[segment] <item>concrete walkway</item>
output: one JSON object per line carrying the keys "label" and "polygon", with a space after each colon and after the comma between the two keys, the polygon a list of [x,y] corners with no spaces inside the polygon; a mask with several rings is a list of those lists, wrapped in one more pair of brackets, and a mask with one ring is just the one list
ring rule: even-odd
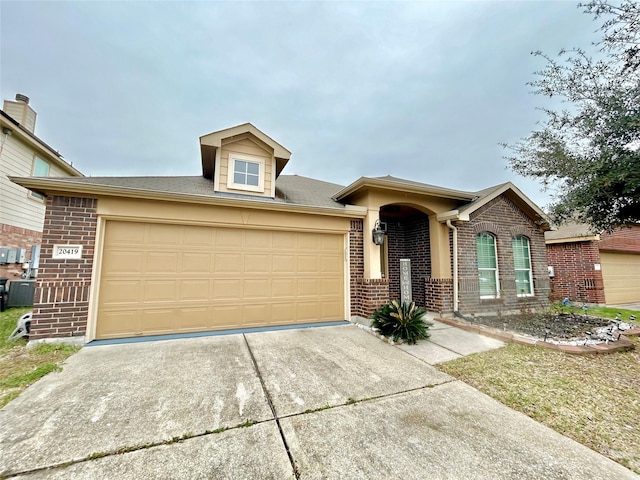
{"label": "concrete walkway", "polygon": [[398,346],[398,348],[432,365],[445,362],[471,354],[490,350],[504,346],[504,342],[475,333],[465,331],[455,327],[430,319],[430,322],[434,324],[429,330],[431,335],[429,339],[420,342],[414,345],[403,344]]}
{"label": "concrete walkway", "polygon": [[433,329],[433,340],[416,348],[391,346],[352,325],[241,334],[142,343],[86,347],[68,359],[62,372],[48,374],[0,411],[0,476],[24,479],[210,479],[550,479],[634,479],[638,476],[616,463],[510,409],[429,365],[450,354],[458,355],[491,345],[470,344],[484,341],[443,325]]}

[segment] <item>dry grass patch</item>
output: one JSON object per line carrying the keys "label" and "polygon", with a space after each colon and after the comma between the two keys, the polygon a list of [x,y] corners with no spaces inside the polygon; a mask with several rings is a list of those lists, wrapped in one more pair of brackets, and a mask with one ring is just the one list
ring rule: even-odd
{"label": "dry grass patch", "polygon": [[500,349],[473,355],[439,365],[440,369],[473,386],[508,406],[526,414],[536,420],[639,473],[640,472],[640,339],[634,338],[635,350],[629,352],[601,355],[578,356],[550,350],[519,345],[509,345]]}
{"label": "dry grass patch", "polygon": [[31,349],[26,348],[26,339],[8,343],[7,339],[15,327],[18,318],[31,309],[25,308],[13,308],[0,313],[0,408],[15,398],[30,385],[52,371],[59,371],[64,360],[77,351],[80,347],[58,344],[43,344]]}

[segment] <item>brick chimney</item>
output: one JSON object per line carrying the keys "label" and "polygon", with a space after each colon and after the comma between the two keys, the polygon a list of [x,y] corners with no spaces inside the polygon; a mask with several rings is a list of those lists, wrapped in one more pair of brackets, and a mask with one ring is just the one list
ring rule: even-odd
{"label": "brick chimney", "polygon": [[35,131],[36,118],[37,114],[29,105],[29,99],[27,96],[20,94],[16,94],[15,101],[5,100],[3,106],[3,111],[6,113],[19,123],[23,127],[32,133]]}

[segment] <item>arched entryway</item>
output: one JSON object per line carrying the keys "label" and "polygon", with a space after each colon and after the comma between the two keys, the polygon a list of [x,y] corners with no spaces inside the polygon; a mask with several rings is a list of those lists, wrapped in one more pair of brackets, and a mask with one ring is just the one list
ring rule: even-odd
{"label": "arched entryway", "polygon": [[411,286],[412,300],[418,305],[424,307],[428,304],[425,300],[425,279],[431,277],[432,271],[430,244],[429,216],[421,211],[410,206],[399,204],[389,204],[381,207],[379,213],[381,222],[386,229],[385,242],[381,247],[380,259],[382,276],[389,280],[389,294],[391,299],[401,299],[401,259],[409,259],[411,268]]}

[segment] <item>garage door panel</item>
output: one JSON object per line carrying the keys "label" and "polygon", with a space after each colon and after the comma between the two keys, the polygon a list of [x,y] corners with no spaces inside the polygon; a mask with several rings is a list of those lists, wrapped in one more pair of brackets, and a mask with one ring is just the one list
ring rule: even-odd
{"label": "garage door panel", "polygon": [[214,273],[234,273],[238,274],[242,273],[242,255],[238,253],[220,253],[214,255],[214,266],[213,264]]}
{"label": "garage door panel", "polygon": [[135,311],[117,311],[115,312],[104,312],[102,315],[102,321],[98,323],[96,334],[98,338],[115,338],[134,335],[137,332],[141,332],[140,323]]}
{"label": "garage door panel", "polygon": [[275,303],[271,305],[271,318],[273,324],[290,324],[295,323],[296,317],[296,307],[295,303],[291,302],[282,302],[280,303]]}
{"label": "garage door panel", "polygon": [[145,332],[145,334],[158,335],[172,333],[176,330],[176,323],[178,312],[176,308],[153,308],[140,311],[141,325],[141,332]]}
{"label": "garage door panel", "polygon": [[242,320],[242,306],[238,304],[234,304],[232,305],[219,305],[211,307],[212,313],[211,318],[210,329],[216,330],[217,329],[222,329],[237,328]]}
{"label": "garage door panel", "polygon": [[146,266],[145,273],[150,274],[161,274],[172,275],[177,272],[178,260],[178,252],[146,252]]}
{"label": "garage door panel", "polygon": [[242,297],[243,292],[242,289],[242,282],[240,279],[220,280],[214,280],[213,295],[213,300],[228,300],[239,301]]}
{"label": "garage door panel", "polygon": [[297,247],[296,242],[296,238],[295,233],[291,232],[282,232],[276,231],[274,232],[270,232],[271,247],[274,249],[289,251],[295,250]]}
{"label": "garage door panel", "polygon": [[246,230],[244,233],[244,246],[248,251],[255,249],[263,250],[270,247],[271,243],[271,234],[265,234],[265,232],[261,230]]}
{"label": "garage door panel", "polygon": [[344,319],[344,235],[231,228],[107,221],[106,225],[98,300],[97,339],[271,325],[279,325]]}
{"label": "garage door panel", "polygon": [[153,246],[175,247],[181,244],[180,239],[181,230],[171,225],[159,224],[148,224],[147,233],[147,244]]}
{"label": "garage door panel", "polygon": [[177,332],[201,331],[210,328],[211,322],[211,308],[207,306],[205,307],[199,307],[187,308],[183,307],[178,310]]}
{"label": "garage door panel", "polygon": [[297,267],[296,257],[293,255],[289,255],[277,254],[272,256],[272,272],[275,273],[292,274],[296,273]]}
{"label": "garage door panel", "polygon": [[248,279],[244,280],[243,289],[243,298],[248,300],[257,299],[265,299],[270,297],[270,283],[269,279]]}
{"label": "garage door panel", "polygon": [[640,301],[640,255],[627,253],[609,252],[601,252],[601,264],[603,280],[605,292],[605,298],[608,304],[629,303]]}
{"label": "garage door panel", "polygon": [[333,299],[334,300],[329,300],[322,302],[321,306],[322,310],[322,319],[328,319],[335,318],[341,314],[342,309],[342,305],[338,297]]}
{"label": "garage door panel", "polygon": [[317,295],[319,282],[317,278],[297,278],[297,297],[307,297]]}
{"label": "garage door panel", "polygon": [[156,302],[169,302],[174,303],[177,299],[176,288],[177,290],[177,282],[174,280],[148,280],[144,282],[142,299],[145,303]]}
{"label": "garage door panel", "polygon": [[142,282],[141,280],[135,280],[105,279],[103,278],[101,285],[100,301],[104,305],[138,304],[140,301],[140,294],[142,290],[141,286]]}
{"label": "garage door panel", "polygon": [[180,281],[180,295],[178,301],[183,302],[192,302],[196,301],[201,302],[209,302],[209,300],[212,296],[212,282],[208,279],[189,279]]}
{"label": "garage door panel", "polygon": [[256,304],[244,305],[242,309],[242,314],[243,316],[241,326],[246,327],[250,327],[261,326],[265,324],[265,318],[270,318],[271,305],[267,303],[263,303],[261,304]]}
{"label": "garage door panel", "polygon": [[319,267],[318,256],[314,255],[298,255],[298,266],[297,273],[318,273]]}
{"label": "garage door panel", "polygon": [[211,268],[211,264],[210,266],[212,255],[208,253],[182,252],[181,267],[179,273],[187,274],[188,275],[209,274]]}
{"label": "garage door panel", "polygon": [[271,272],[271,258],[269,254],[266,253],[262,254],[244,254],[244,272],[247,274],[267,274]]}
{"label": "garage door panel", "polygon": [[283,298],[295,298],[297,289],[297,281],[293,278],[275,278],[271,280],[271,294],[272,298],[280,299]]}
{"label": "garage door panel", "polygon": [[111,245],[115,246],[119,245],[132,246],[145,244],[145,224],[122,222],[109,222],[109,227],[105,234],[105,245]]}
{"label": "garage door panel", "polygon": [[321,307],[321,302],[317,301],[309,301],[305,302],[297,302],[297,318],[304,322],[313,322],[318,320],[322,310]]}
{"label": "garage door panel", "polygon": [[334,279],[328,279],[324,278],[319,280],[320,286],[320,291],[321,295],[337,296],[339,297],[342,293],[342,284]]}
{"label": "garage door panel", "polygon": [[214,245],[215,249],[230,247],[236,249],[244,247],[244,231],[235,229],[216,229],[215,234],[215,240]]}
{"label": "garage door panel", "polygon": [[144,259],[143,252],[119,251],[104,251],[103,262],[109,266],[109,272],[112,274],[124,274],[129,273],[138,274],[142,270],[143,260]]}
{"label": "garage door panel", "polygon": [[320,270],[322,273],[335,274],[340,274],[343,270],[344,266],[344,262],[341,256],[336,256],[330,257],[320,257],[320,263],[321,265]]}
{"label": "garage door panel", "polygon": [[208,249],[213,246],[214,239],[213,241],[214,232],[211,228],[205,227],[192,227],[184,230],[183,243],[183,247],[199,247]]}

